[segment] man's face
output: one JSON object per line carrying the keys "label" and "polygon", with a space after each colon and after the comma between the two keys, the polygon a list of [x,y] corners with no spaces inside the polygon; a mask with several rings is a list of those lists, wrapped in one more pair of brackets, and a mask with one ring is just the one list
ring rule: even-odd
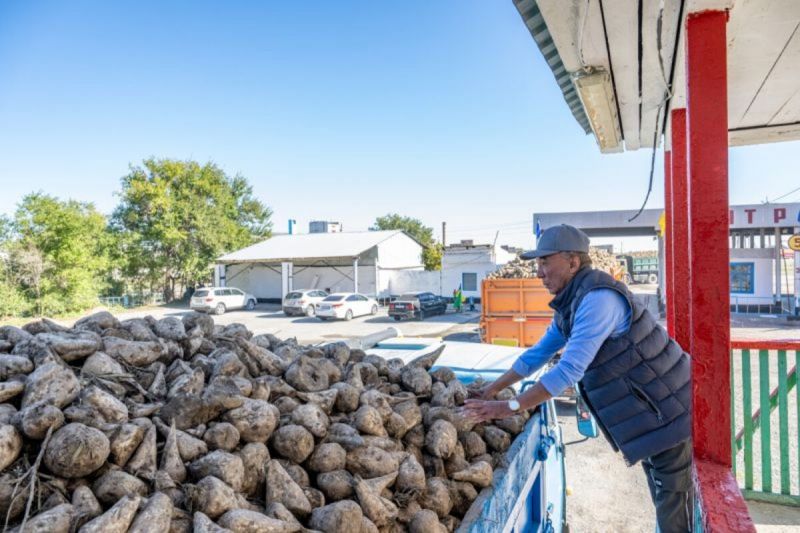
{"label": "man's face", "polygon": [[562,253],[557,253],[537,259],[537,277],[542,279],[544,285],[551,294],[555,295],[565,288],[568,283],[579,269],[580,261],[578,257],[573,255]]}

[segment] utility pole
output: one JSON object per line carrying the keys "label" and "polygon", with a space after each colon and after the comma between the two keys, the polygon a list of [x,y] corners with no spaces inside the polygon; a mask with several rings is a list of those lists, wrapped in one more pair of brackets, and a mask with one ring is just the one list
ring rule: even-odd
{"label": "utility pole", "polygon": [[[442,221],[442,262],[444,262],[444,248],[446,245],[446,222]],[[443,268],[439,268],[439,286],[440,284],[439,291],[439,297],[443,296]]]}

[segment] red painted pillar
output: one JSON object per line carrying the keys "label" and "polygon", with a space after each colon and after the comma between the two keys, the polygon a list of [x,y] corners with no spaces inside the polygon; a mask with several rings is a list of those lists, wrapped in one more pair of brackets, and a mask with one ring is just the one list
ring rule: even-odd
{"label": "red painted pillar", "polygon": [[689,257],[689,212],[687,160],[686,109],[681,108],[671,111],[671,141],[672,145],[671,156],[672,210],[672,221],[673,287],[670,293],[673,297],[674,337],[684,350],[689,351],[691,347],[689,333],[690,306]]}
{"label": "red painted pillar", "polygon": [[686,39],[687,127],[687,153],[689,184],[689,292],[690,298],[689,345],[692,361],[694,471],[697,502],[696,512],[701,513],[704,530],[711,533],[755,533],[755,529],[731,469],[730,311],[729,276],[727,69],[726,11],[705,11],[688,15]]}
{"label": "red painted pillar", "polygon": [[667,329],[670,336],[674,338],[675,333],[674,294],[674,278],[673,253],[672,249],[673,243],[672,216],[672,188],[671,165],[671,152],[665,150],[664,155],[664,179],[665,201],[665,220],[663,240],[664,240],[664,256],[665,264],[664,268],[665,278],[665,292]]}
{"label": "red painted pillar", "polygon": [[692,356],[693,396],[693,436],[696,456],[724,466],[731,466],[730,431],[730,351],[728,209],[728,150],[726,32],[727,13],[720,11],[706,11],[689,15],[687,25],[687,128],[688,134],[690,301],[690,352]]}

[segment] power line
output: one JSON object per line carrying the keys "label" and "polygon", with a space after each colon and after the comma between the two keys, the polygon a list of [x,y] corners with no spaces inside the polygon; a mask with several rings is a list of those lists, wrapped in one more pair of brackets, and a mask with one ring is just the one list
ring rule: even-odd
{"label": "power line", "polygon": [[780,200],[793,194],[797,192],[800,192],[800,187],[798,187],[789,192],[777,197],[772,199],[771,202],[774,202]]}
{"label": "power line", "polygon": [[[641,206],[635,215],[627,220],[630,222],[639,217],[645,208],[652,191],[656,153],[658,145],[659,131],[665,127],[667,120],[667,114],[665,109],[664,118],[664,126],[660,129],[659,121],[662,110],[672,97],[671,86],[664,80],[666,85],[663,99],[657,109],[655,124],[655,131],[653,137],[653,151],[651,157],[650,168],[647,193]],[[662,29],[663,3],[661,4],[657,21],[657,47],[659,64],[663,79],[665,72],[661,53],[662,47]],[[640,25],[639,26],[641,44],[641,28],[642,4],[640,1],[639,6]],[[641,67],[639,73],[639,80],[640,98],[641,96]],[[641,66],[642,49],[640,44],[639,53],[639,62]],[[676,43],[680,35],[680,30],[678,29],[676,35]],[[641,99],[639,108],[641,124]],[[682,1],[680,14],[682,14],[683,8],[683,3]]]}
{"label": "power line", "polygon": [[488,224],[484,224],[473,226],[455,226],[448,224],[448,229],[454,228],[458,230],[469,230],[486,229],[484,228],[493,229],[505,227],[510,227],[527,225],[532,226],[532,220],[526,220],[522,221],[507,222]]}

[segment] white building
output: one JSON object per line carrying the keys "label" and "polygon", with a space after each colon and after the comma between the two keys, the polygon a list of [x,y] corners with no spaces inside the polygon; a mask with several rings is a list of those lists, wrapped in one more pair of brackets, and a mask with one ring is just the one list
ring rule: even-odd
{"label": "white building", "polygon": [[470,241],[461,241],[460,243],[450,245],[444,248],[442,263],[442,296],[449,296],[460,286],[465,299],[470,296],[479,298],[481,294],[481,282],[488,275],[515,258],[516,255],[508,252],[499,246],[491,244],[474,244]]}
{"label": "white building", "polygon": [[259,300],[278,301],[289,291],[297,289],[323,289],[333,292],[351,291],[379,297],[387,297],[391,292],[391,281],[396,273],[423,271],[421,244],[400,230],[280,235],[219,258],[215,283],[219,285],[237,287],[256,296]]}
{"label": "white building", "polygon": [[389,294],[394,296],[413,291],[428,291],[446,297],[452,297],[453,291],[461,287],[464,298],[470,297],[481,298],[481,283],[485,277],[516,257],[516,253],[510,253],[499,246],[488,244],[475,245],[470,241],[464,241],[445,247],[443,253],[441,271],[395,271],[389,282]]}

